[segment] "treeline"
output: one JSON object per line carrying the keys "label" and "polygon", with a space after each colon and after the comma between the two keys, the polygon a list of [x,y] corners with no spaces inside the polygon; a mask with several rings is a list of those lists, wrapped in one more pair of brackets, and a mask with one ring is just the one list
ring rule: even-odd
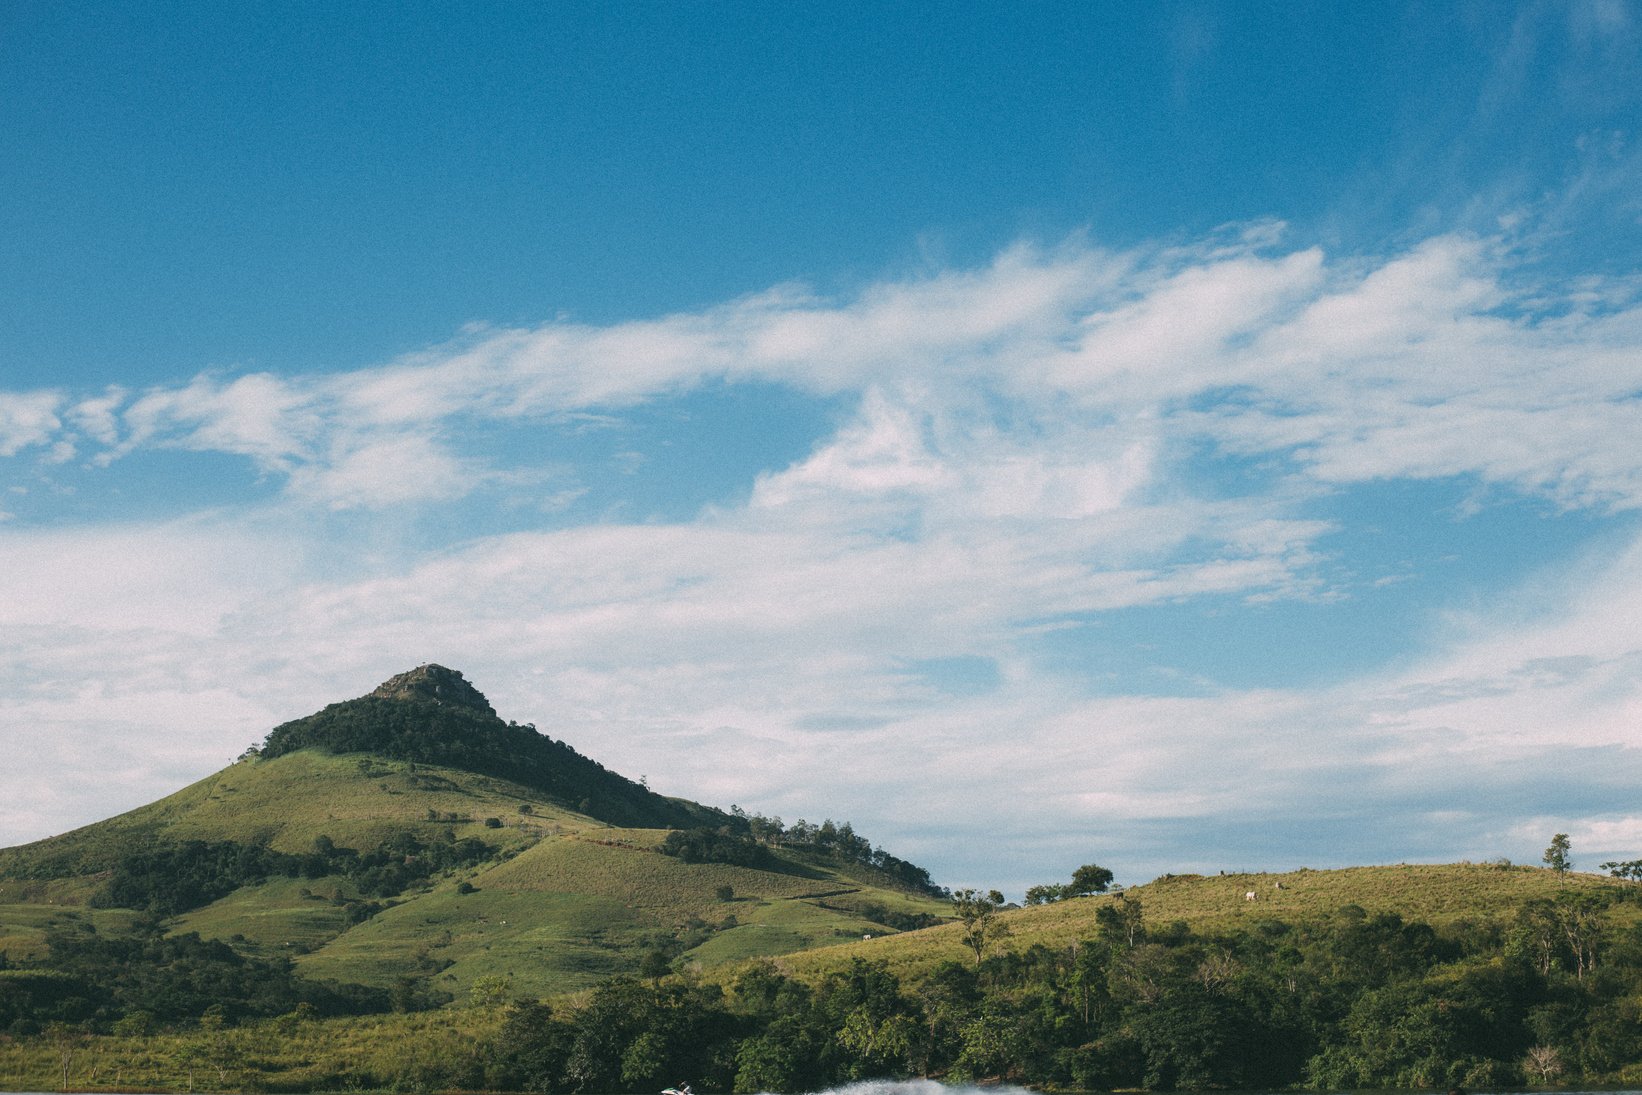
{"label": "treeline", "polygon": [[167,937],[151,922],[128,935],[112,939],[89,929],[61,929],[47,936],[48,953],[42,960],[14,966],[0,953],[0,1030],[13,1035],[31,1035],[52,1024],[69,1024],[96,1032],[142,1033],[158,1025],[235,1022],[241,1019],[284,1015],[300,1009],[314,1015],[347,1015],[386,1011],[396,1003],[391,992],[357,985],[311,981],[296,975],[289,960],[249,958],[223,942],[202,940],[194,933]]}
{"label": "treeline", "polygon": [[1202,935],[1183,924],[1149,927],[1134,899],[1105,908],[1077,946],[991,953],[980,963],[946,963],[917,986],[904,986],[883,966],[860,962],[810,987],[764,966],[745,973],[726,989],[677,979],[608,981],[580,1011],[558,1014],[539,1004],[516,1004],[488,1058],[466,1062],[464,1074],[432,1078],[436,1086],[566,1092],[644,1092],[687,1078],[701,1087],[742,1092],[815,1090],[858,1078],[932,1075],[954,1080],[998,1078],[1035,1086],[1083,1089],[1478,1088],[1611,1080],[1642,1062],[1642,933],[1600,917],[1605,899],[1572,896],[1528,905],[1511,923],[1434,926],[1352,907],[1304,926],[1264,920],[1238,932]]}
{"label": "treeline", "polygon": [[366,852],[336,845],[326,836],[317,837],[310,853],[282,853],[262,846],[228,842],[188,841],[166,844],[124,857],[115,863],[110,878],[91,900],[93,907],[129,908],[170,917],[210,903],[248,884],[256,884],[272,878],[344,876],[366,897],[392,897],[441,871],[482,862],[493,854],[494,848],[474,838],[422,841],[411,832],[402,832]]}
{"label": "treeline", "polygon": [[663,854],[676,857],[687,863],[720,863],[755,868],[768,868],[775,865],[775,860],[766,846],[747,837],[732,832],[699,828],[670,831],[657,850]]}
{"label": "treeline", "polygon": [[732,805],[731,812],[753,839],[770,845],[803,849],[830,855],[844,861],[863,865],[881,873],[905,888],[937,897],[948,897],[948,890],[933,883],[928,870],[887,852],[856,832],[849,822],[836,823],[830,818],[817,825],[801,819],[789,826],[779,817],[751,813]]}

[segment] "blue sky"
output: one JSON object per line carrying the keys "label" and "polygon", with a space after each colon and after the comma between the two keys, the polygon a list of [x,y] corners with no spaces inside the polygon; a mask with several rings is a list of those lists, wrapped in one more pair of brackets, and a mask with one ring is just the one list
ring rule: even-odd
{"label": "blue sky", "polygon": [[268,728],[427,660],[462,668],[499,708],[666,792],[798,818],[840,817],[949,882],[1020,890],[1094,860],[1137,882],[1163,871],[1506,856],[1533,861],[1556,830],[1573,834],[1576,861],[1642,855],[1639,765],[1642,436],[1642,7],[1614,0],[1550,4],[1270,5],[222,5],[8,6],[0,36],[0,708],[0,842],[31,840],[148,800],[222,765]]}

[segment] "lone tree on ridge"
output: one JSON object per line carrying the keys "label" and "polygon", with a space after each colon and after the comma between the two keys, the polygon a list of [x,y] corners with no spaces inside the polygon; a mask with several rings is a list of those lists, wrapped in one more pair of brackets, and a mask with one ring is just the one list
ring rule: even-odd
{"label": "lone tree on ridge", "polygon": [[980,965],[986,947],[993,942],[1010,934],[1008,926],[994,917],[1004,903],[1003,895],[995,889],[984,894],[972,888],[958,890],[952,894],[953,912],[964,926],[963,943],[974,952],[976,967]]}

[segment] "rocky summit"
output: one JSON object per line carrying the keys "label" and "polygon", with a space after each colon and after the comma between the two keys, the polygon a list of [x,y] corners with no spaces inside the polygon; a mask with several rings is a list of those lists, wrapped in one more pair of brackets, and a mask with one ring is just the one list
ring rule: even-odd
{"label": "rocky summit", "polygon": [[437,664],[429,663],[391,677],[372,691],[371,696],[389,699],[417,699],[475,710],[492,715],[496,713],[484,695],[465,679],[461,672]]}

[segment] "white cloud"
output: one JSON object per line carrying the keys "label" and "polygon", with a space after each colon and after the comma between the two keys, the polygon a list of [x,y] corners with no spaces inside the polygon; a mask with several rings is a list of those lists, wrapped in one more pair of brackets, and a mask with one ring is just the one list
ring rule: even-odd
{"label": "white cloud", "polygon": [[[1407,841],[1520,856],[1514,810],[1494,802],[1560,762],[1598,796],[1565,824],[1619,842],[1627,816],[1601,799],[1635,772],[1642,651],[1631,623],[1642,609],[1637,552],[1568,567],[1556,590],[1516,616],[1456,621],[1420,662],[1314,689],[1227,690],[1199,681],[1191,697],[1128,695],[1041,658],[1040,637],[1120,608],[1185,602],[1328,598],[1318,541],[1343,529],[1311,505],[1326,494],[1377,479],[1462,477],[1605,513],[1642,500],[1642,314],[1633,297],[1584,280],[1560,305],[1554,285],[1515,296],[1508,252],[1492,242],[1442,236],[1391,258],[1331,260],[1312,247],[1281,254],[1264,226],[1243,238],[1117,256],[1088,247],[1010,250],[987,267],[874,286],[837,301],[788,287],[692,313],[624,324],[467,331],[460,341],[384,366],[325,376],[213,376],[138,394],[0,396],[0,453],[53,443],[67,420],[78,450],[109,458],[144,447],[239,454],[285,486],[281,499],[193,523],[0,533],[1,694],[12,735],[51,735],[45,763],[142,770],[129,795],[152,798],[181,772],[206,772],[267,728],[427,659],[464,668],[499,708],[667,791],[780,812],[845,814],[902,854],[928,852],[950,881],[979,881],[1007,857],[1022,883],[1045,880],[1101,847],[1153,864],[1167,825],[1196,825],[1204,866],[1241,850],[1269,865],[1352,858],[1401,812]],[[553,430],[722,382],[752,379],[845,399],[840,425],[801,458],[747,475],[745,498],[672,523],[571,523],[559,504],[587,488],[537,490],[545,474],[489,438],[499,427]],[[509,510],[508,534],[480,526],[412,539],[386,510],[447,503],[493,483],[529,485],[539,528]],[[100,801],[84,788],[0,818],[18,836],[96,815]],[[996,670],[974,691],[946,689],[915,666],[959,657]],[[1255,467],[1231,486],[1203,484],[1193,462],[1231,455]]]}
{"label": "white cloud", "polygon": [[[248,455],[261,471],[288,476],[293,495],[322,502],[366,497],[372,461],[399,451],[430,472],[430,490],[379,493],[380,503],[448,500],[485,479],[426,438],[483,445],[488,423],[527,421],[552,429],[568,415],[672,397],[710,380],[761,380],[862,397],[860,417],[803,464],[765,476],[759,498],[910,490],[950,507],[957,491],[987,500],[953,508],[1101,510],[1171,470],[1158,459],[1202,439],[1241,455],[1290,454],[1318,484],[1467,475],[1575,505],[1633,506],[1642,495],[1642,456],[1623,440],[1637,428],[1642,310],[1633,303],[1587,315],[1592,279],[1583,279],[1561,304],[1542,287],[1514,295],[1501,282],[1512,256],[1500,243],[1445,235],[1387,259],[1329,261],[1315,248],[1273,254],[1270,232],[1243,240],[1117,256],[1072,243],[1054,252],[1016,247],[986,268],[868,287],[851,299],[828,302],[789,288],[693,313],[598,327],[558,323],[533,329],[471,330],[458,342],[382,367],[309,378],[201,376],[183,388],[150,390],[122,407],[120,392],[77,401],[69,413],[88,443],[116,445],[115,454],[150,444]],[[36,392],[0,403],[0,452],[12,454],[56,432],[61,396]]]}
{"label": "white cloud", "polygon": [[0,457],[11,457],[27,447],[44,444],[52,438],[62,426],[58,414],[64,398],[58,393],[47,390],[23,393],[0,392]]}
{"label": "white cloud", "polygon": [[288,471],[306,455],[321,427],[318,410],[302,385],[267,374],[251,374],[227,381],[203,374],[181,389],[153,389],[136,399],[119,415],[128,437],[115,451],[123,454],[146,444],[248,456],[263,470]]}
{"label": "white cloud", "polygon": [[460,498],[486,477],[476,462],[455,457],[429,438],[412,435],[391,435],[383,438],[363,441],[324,462],[307,463],[291,473],[290,490],[298,498],[319,501],[333,509],[381,509],[409,502],[432,502]]}
{"label": "white cloud", "polygon": [[67,414],[70,421],[93,441],[111,447],[117,444],[119,436],[119,424],[116,412],[127,398],[127,394],[119,388],[111,388],[101,396],[82,399],[68,410]]}

